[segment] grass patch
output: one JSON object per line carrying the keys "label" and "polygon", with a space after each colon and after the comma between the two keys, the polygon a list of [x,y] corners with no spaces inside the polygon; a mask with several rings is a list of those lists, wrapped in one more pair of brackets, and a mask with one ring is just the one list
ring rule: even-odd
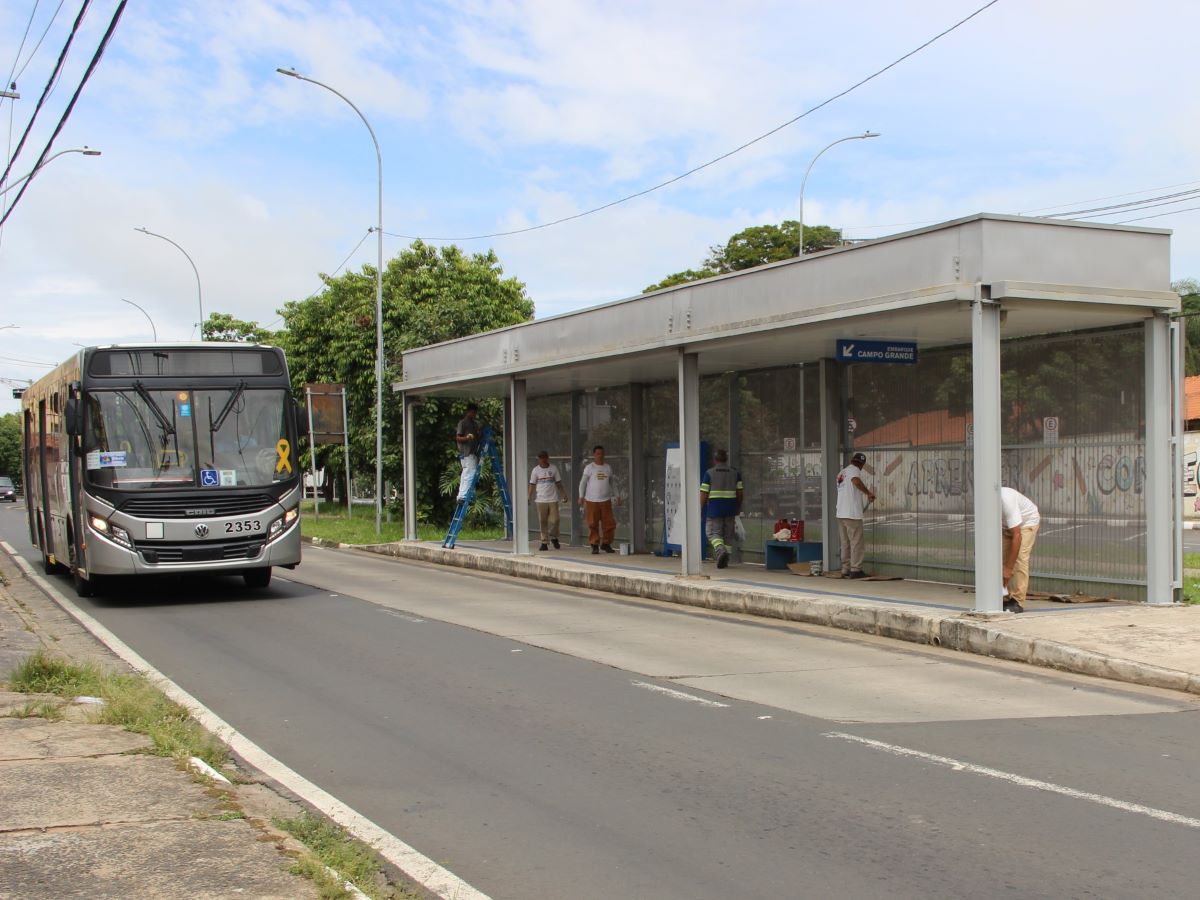
{"label": "grass patch", "polygon": [[7,715],[12,718],[22,719],[31,718],[41,718],[50,721],[60,721],[64,716],[61,703],[43,700],[31,701],[26,702],[21,708],[14,710]]}
{"label": "grass patch", "polygon": [[155,755],[173,758],[199,757],[215,768],[226,762],[227,751],[223,744],[195,721],[185,707],[172,701],[143,676],[110,674],[91,664],[76,665],[54,658],[39,650],[16,667],[8,679],[12,690],[27,693],[50,693],[68,699],[81,695],[102,697],[106,702],[92,714],[92,720],[98,723],[120,725],[130,732],[145,734],[151,738]]}
{"label": "grass patch", "polygon": [[327,866],[368,896],[380,900],[399,900],[416,897],[406,891],[379,887],[386,880],[380,877],[383,869],[374,850],[349,835],[342,829],[325,819],[306,813],[292,819],[272,819],[271,823],[277,828],[288,833],[310,850],[312,855],[298,860],[293,870],[298,875],[311,879],[321,893],[322,898],[340,898],[351,896],[326,870]]}
{"label": "grass patch", "polygon": [[1189,577],[1183,578],[1183,603],[1191,605],[1200,605],[1200,579]]}
{"label": "grass patch", "polygon": [[[403,521],[381,522],[381,533],[376,535],[373,508],[357,507],[352,518],[347,518],[345,507],[322,505],[319,520],[315,515],[310,500],[302,504],[301,529],[303,535],[346,544],[371,544],[404,540]],[[460,540],[489,540],[502,539],[504,534],[503,528],[483,529],[465,527],[459,536]],[[418,536],[420,540],[431,541],[444,539],[447,527],[424,523],[418,525]]]}
{"label": "grass patch", "polygon": [[1200,553],[1189,553],[1185,552],[1183,566],[1186,569],[1200,569]]}

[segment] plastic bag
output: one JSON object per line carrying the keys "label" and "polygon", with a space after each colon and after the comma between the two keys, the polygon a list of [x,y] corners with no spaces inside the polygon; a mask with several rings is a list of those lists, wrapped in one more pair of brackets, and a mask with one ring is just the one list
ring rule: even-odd
{"label": "plastic bag", "polygon": [[740,544],[744,544],[746,540],[746,531],[741,514],[735,516],[734,525],[734,532],[735,540]]}

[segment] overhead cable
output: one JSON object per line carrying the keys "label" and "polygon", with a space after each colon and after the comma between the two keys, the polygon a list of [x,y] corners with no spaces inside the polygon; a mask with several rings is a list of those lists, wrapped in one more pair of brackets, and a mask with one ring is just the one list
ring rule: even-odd
{"label": "overhead cable", "polygon": [[647,195],[684,179],[729,158],[790,126],[858,89],[912,57],[981,14],[1001,0],[989,0],[970,14],[903,55],[839,92],[783,123],[708,161],[666,180],[644,189],[585,211],[536,225],[495,233],[456,237],[426,237],[383,232],[389,236],[412,240],[421,239],[432,241],[469,241],[516,235],[547,228],[594,214]]}
{"label": "overhead cable", "polygon": [[[374,226],[367,229],[363,236],[337,267],[330,273],[328,277],[333,277],[337,275],[350,259],[355,254],[365,241],[375,230]],[[313,298],[323,291],[328,286],[323,283],[320,287],[305,298],[301,302],[302,303]],[[269,329],[277,322],[281,322],[284,317],[280,316],[268,324],[261,327]]]}
{"label": "overhead cable", "polygon": [[62,69],[64,63],[87,10],[90,4],[90,0],[84,0],[79,12],[47,82],[29,120],[16,148],[8,160],[4,172],[0,176],[0,184],[4,184],[11,173],[14,163],[20,154],[38,116]]}
{"label": "overhead cable", "polygon": [[14,57],[13,63],[8,76],[5,81],[5,85],[13,83],[13,75],[19,62],[20,58],[22,52],[39,5],[41,0],[36,0],[31,11],[21,40]]}
{"label": "overhead cable", "polygon": [[1198,180],[1148,188],[1136,191],[1079,200],[1019,212],[1018,215],[1029,216],[1037,213],[1069,206],[1076,206],[1082,203],[1088,203],[1134,196],[1154,191],[1165,190],[1199,184]]}
{"label": "overhead cable", "polygon": [[16,71],[15,75],[10,75],[10,82],[19,80],[41,46],[66,1],[61,0],[51,17],[37,42],[29,54],[21,68]]}
{"label": "overhead cable", "polygon": [[[71,114],[78,99],[100,60],[127,4],[127,0],[121,0],[111,19],[103,37],[70,101],[43,150],[33,170],[35,172],[44,164],[56,139],[62,130]],[[16,197],[0,219],[0,227],[6,222],[34,179],[29,177],[22,185]]]}

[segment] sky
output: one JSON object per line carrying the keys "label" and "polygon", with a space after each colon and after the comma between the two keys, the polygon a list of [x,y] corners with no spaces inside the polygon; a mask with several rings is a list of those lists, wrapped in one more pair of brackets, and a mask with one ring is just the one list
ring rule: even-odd
{"label": "sky", "polygon": [[[370,135],[352,108],[332,93],[274,71],[291,67],[343,93],[369,121],[382,150],[384,255],[395,255],[414,238],[453,238],[468,251],[495,250],[506,274],[525,282],[539,318],[631,296],[668,274],[702,264],[710,248],[743,228],[797,218],[803,171],[829,142],[872,129],[881,137],[835,145],[812,168],[804,198],[804,222],[834,225],[850,238],[872,238],[979,212],[1054,214],[1200,189],[1200,94],[1195,87],[1192,39],[1200,30],[1200,3],[1178,0],[1000,0],[960,27],[872,80],[736,154],[654,192],[560,225],[505,237],[461,240],[559,220],[638,193],[727,153],[844,91],[979,9],[987,0],[861,0],[852,4],[764,0],[605,0],[442,0],[436,3],[281,0],[131,0],[52,150],[96,147],[103,155],[63,154],[38,173],[0,231],[0,380],[35,379],[83,345],[151,339],[150,318],[160,340],[194,340],[200,307],[278,326],[278,308],[320,289],[320,275],[374,263],[379,170]],[[84,0],[0,0],[0,67],[16,81],[20,100],[0,100],[0,158],[7,161],[26,127]],[[117,0],[92,0],[61,73],[11,170],[14,180],[33,169],[119,5]],[[1200,193],[1166,206],[1110,212],[1091,221],[1110,222],[1171,212],[1133,224],[1173,229],[1172,278],[1200,275]],[[0,414],[18,409],[6,381],[0,381]]]}

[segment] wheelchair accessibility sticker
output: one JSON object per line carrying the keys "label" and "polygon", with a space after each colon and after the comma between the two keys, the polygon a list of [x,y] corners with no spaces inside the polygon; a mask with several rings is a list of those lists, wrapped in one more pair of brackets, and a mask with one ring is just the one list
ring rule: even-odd
{"label": "wheelchair accessibility sticker", "polygon": [[220,485],[220,473],[215,469],[200,469],[200,485],[203,487],[212,487]]}

